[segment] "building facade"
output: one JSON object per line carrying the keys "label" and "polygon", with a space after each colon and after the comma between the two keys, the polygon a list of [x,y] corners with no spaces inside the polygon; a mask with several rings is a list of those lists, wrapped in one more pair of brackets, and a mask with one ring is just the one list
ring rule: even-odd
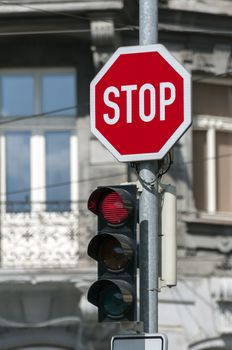
{"label": "building facade", "polygon": [[[96,267],[87,256],[86,249],[89,240],[95,233],[95,218],[85,209],[88,196],[99,185],[112,185],[137,179],[129,165],[118,163],[89,132],[89,82],[118,46],[138,45],[138,0],[115,0],[37,1],[33,0],[16,2],[9,0],[0,2],[0,186],[1,202],[0,225],[1,229],[0,280],[0,350],[108,349],[112,333],[129,331],[115,324],[102,325],[96,322],[96,310],[86,300],[86,291],[96,275]],[[178,210],[178,286],[171,289],[162,289],[159,298],[159,331],[168,334],[170,349],[232,349],[232,277],[231,273],[232,229],[231,213],[232,129],[231,75],[232,71],[232,4],[230,0],[213,1],[207,0],[161,0],[159,4],[159,39],[192,74],[193,96],[193,125],[174,148],[174,162],[169,172],[162,179],[162,183],[172,183],[177,186]]]}

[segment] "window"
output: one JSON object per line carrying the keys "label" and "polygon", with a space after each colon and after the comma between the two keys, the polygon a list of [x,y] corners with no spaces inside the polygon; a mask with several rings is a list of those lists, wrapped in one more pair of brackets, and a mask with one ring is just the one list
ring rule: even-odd
{"label": "window", "polygon": [[232,93],[232,89],[231,85],[225,84],[224,85],[199,83],[194,86],[193,93],[194,91],[193,100],[194,104],[193,109],[194,113],[193,148],[193,182],[195,203],[197,210],[204,211],[211,213],[218,212],[232,212],[232,184],[231,180],[232,176],[232,105],[231,101]]}
{"label": "window", "polygon": [[[16,71],[0,72],[0,116],[4,131],[1,136],[2,172],[2,186],[3,190],[2,200],[6,202],[5,211],[10,212],[26,212],[43,209],[49,211],[70,211],[74,207],[73,203],[77,201],[77,139],[75,127],[76,105],[75,71],[71,69],[46,69],[21,72]],[[20,122],[15,123],[13,118],[24,117]]]}

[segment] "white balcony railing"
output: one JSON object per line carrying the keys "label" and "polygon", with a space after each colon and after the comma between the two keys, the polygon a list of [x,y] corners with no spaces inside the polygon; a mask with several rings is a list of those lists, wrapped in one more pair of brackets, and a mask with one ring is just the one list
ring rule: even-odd
{"label": "white balcony railing", "polygon": [[1,251],[0,260],[0,268],[18,268],[23,269],[38,268],[42,269],[53,268],[70,268],[77,267],[79,254],[78,223],[78,214],[73,212],[33,212],[29,213],[2,213],[0,216],[1,220],[0,224],[1,228],[0,251]]}

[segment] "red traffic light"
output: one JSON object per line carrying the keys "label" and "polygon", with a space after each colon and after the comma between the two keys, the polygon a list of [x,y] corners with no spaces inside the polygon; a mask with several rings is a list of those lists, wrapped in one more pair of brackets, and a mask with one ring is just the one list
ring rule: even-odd
{"label": "red traffic light", "polygon": [[137,256],[136,228],[137,224],[137,189],[136,185],[128,184],[127,185],[105,186],[98,187],[90,196],[88,202],[88,209],[94,213],[97,217],[97,234],[90,240],[87,251],[89,256],[97,261],[98,275],[98,280],[90,286],[88,294],[88,300],[98,308],[98,316],[99,322],[106,321],[111,322],[115,320],[126,321],[136,320],[137,310],[136,296]]}
{"label": "red traffic light", "polygon": [[127,220],[131,213],[133,209],[133,201],[131,197],[129,192],[123,189],[117,189],[109,187],[102,187],[94,191],[91,195],[88,202],[88,209],[94,213],[94,214],[99,215],[109,224],[115,226],[123,224]]}

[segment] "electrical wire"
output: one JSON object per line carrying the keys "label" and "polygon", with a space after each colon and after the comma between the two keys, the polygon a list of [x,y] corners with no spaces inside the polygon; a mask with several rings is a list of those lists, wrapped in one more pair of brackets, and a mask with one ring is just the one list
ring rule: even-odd
{"label": "electrical wire", "polygon": [[170,152],[169,151],[167,155],[168,159],[168,164],[166,168],[167,169],[163,169],[163,167],[161,167],[160,176],[161,177],[167,173],[170,169],[172,164],[173,164],[172,154],[171,151]]}
{"label": "electrical wire", "polygon": [[[84,20],[89,22],[94,20],[94,18],[92,17],[74,14],[69,12],[65,12],[59,11],[40,9],[27,4],[27,5],[20,3],[16,2],[12,2],[10,3],[6,1],[0,1],[0,4],[5,5],[13,5],[30,9],[34,11],[35,11],[49,15],[61,15],[67,17],[71,17],[71,18]],[[114,28],[117,30],[139,30],[139,26],[131,25],[126,25],[114,21],[115,23],[118,27]],[[112,23],[112,19],[102,18],[99,17],[96,19],[106,23]],[[91,29],[87,31],[91,32]]]}
{"label": "electrical wire", "polygon": [[[67,34],[86,33],[90,33],[90,30],[88,29],[69,29],[65,30],[52,30],[36,31],[18,32],[20,31],[14,32],[4,32],[6,33],[0,32],[0,37],[9,36],[15,36],[34,35],[53,34]],[[124,31],[131,31],[131,29],[126,27],[121,27],[123,28],[115,28],[116,33],[117,32]]]}
{"label": "electrical wire", "polygon": [[199,159],[193,159],[188,161],[176,162],[173,163],[173,167],[178,166],[183,166],[190,165],[198,163],[206,162],[208,161],[215,160],[223,158],[228,158],[232,157],[232,153],[226,153],[228,154],[218,155],[217,155],[213,157],[207,157]]}
{"label": "electrical wire", "polygon": [[[70,181],[52,184],[44,186],[42,186],[34,188],[26,188],[15,191],[12,191],[4,193],[0,193],[0,196],[4,196],[17,194],[34,191],[50,188],[60,187],[69,185],[74,184],[79,184],[85,182],[92,182],[103,179],[107,179],[122,176],[126,173],[122,172],[120,173],[111,174],[109,175],[83,179],[76,181]],[[226,157],[232,157],[232,153],[222,155],[209,158],[205,158],[201,160],[193,160],[184,162],[174,163],[173,162],[173,167],[176,166],[178,167],[188,165],[188,164],[199,163],[203,161],[208,161],[214,159],[218,159]],[[163,174],[159,174],[156,179],[152,182],[152,186],[156,182],[159,177],[165,175]],[[147,185],[151,185],[150,183],[144,184]]]}
{"label": "electrical wire", "polygon": [[[172,164],[174,168],[177,167],[182,167],[194,164],[205,162],[212,160],[214,160],[232,157],[232,153],[227,153],[229,154],[225,154],[218,156],[205,158],[188,161],[178,162],[172,163],[171,159],[170,158],[169,163],[166,169],[164,170],[161,168],[157,176],[152,183],[147,183],[142,179],[140,177],[138,173],[138,170],[136,170],[138,177],[139,180],[146,185],[153,186],[157,180],[163,176],[170,169],[171,165]],[[76,181],[70,181],[52,184],[44,186],[33,188],[27,188],[0,194],[1,195],[10,195],[28,192],[33,191],[40,190],[48,188],[59,187],[66,186],[71,184],[78,183],[96,181],[100,179],[105,179],[113,177],[123,176],[126,173],[115,173],[117,174],[108,175],[104,177],[101,176],[92,178],[84,179]],[[133,164],[131,166],[135,167]]]}
{"label": "electrical wire", "polygon": [[[66,17],[70,17],[76,19],[80,19],[88,22],[93,20],[95,18],[85,15],[79,15],[75,13],[75,14],[68,12],[57,11],[51,10],[39,9],[34,7],[30,5],[30,6],[16,2],[10,3],[10,4],[31,9],[35,11],[36,11],[49,15],[53,14],[57,15],[61,15]],[[106,23],[112,23],[112,20],[110,19],[98,17],[97,20],[99,20]],[[138,26],[130,25],[126,25],[126,29],[127,28],[131,30],[138,30],[139,28]],[[117,29],[125,28],[124,24],[117,22],[114,21],[115,24],[118,25]],[[0,3],[9,4],[8,2],[4,1],[0,1]]]}
{"label": "electrical wire", "polygon": [[[23,116],[0,122],[0,125],[8,124],[17,122],[18,121],[25,120],[33,118],[46,116],[54,114],[60,112],[68,110],[77,108],[81,106],[88,105],[87,103],[78,105],[50,111],[43,113],[35,114],[28,116]],[[200,160],[193,160],[180,163],[174,163],[174,166],[185,165],[195,163],[197,162],[208,161],[212,159],[222,158],[231,156],[231,154],[226,154],[228,155],[224,155],[208,158],[207,158]],[[171,163],[171,159],[169,159],[169,164],[166,170],[161,169],[158,174],[156,179],[150,183],[146,183],[146,185],[153,186],[157,180],[157,179],[161,177],[170,169]],[[228,71],[209,77],[205,77],[198,79],[197,79],[193,82],[197,82],[202,81],[206,79],[208,80],[212,78],[212,79],[216,77],[225,76],[232,73],[229,69]],[[50,186],[58,187],[56,186],[62,186],[66,185],[63,183],[59,183],[61,184],[55,184]],[[26,192],[34,189],[24,189],[22,192]],[[139,177],[140,181],[144,182],[144,180]],[[16,193],[20,193],[22,191],[20,190],[20,192],[13,192]],[[59,13],[63,15],[65,14],[63,13]],[[82,18],[86,19],[88,18],[84,17]],[[49,186],[45,186],[46,189]],[[2,2],[0,3],[4,3],[6,2]]]}
{"label": "electrical wire", "polygon": [[158,172],[154,179],[152,181],[148,182],[145,180],[143,178],[140,174],[138,164],[139,163],[135,163],[134,167],[139,181],[143,187],[152,192],[157,181],[160,181],[163,174],[163,172],[162,168],[158,169]]}
{"label": "electrical wire", "polygon": [[188,287],[189,291],[199,299],[203,301],[209,308],[213,309],[212,304],[201,294],[196,291],[196,290],[189,286],[189,285],[185,280],[184,278],[180,278],[180,280],[186,287],[187,289]]}
{"label": "electrical wire", "polygon": [[201,78],[193,79],[193,83],[196,83],[201,82],[207,80],[207,81],[213,79],[221,77],[228,77],[229,74],[229,78],[232,74],[232,70],[227,70],[227,71],[216,74],[210,76],[206,76]]}
{"label": "electrical wire", "polygon": [[[71,18],[84,20],[89,22],[93,20],[95,18],[85,15],[80,15],[71,13],[66,11],[66,12],[61,11],[47,10],[32,6],[27,4],[23,4],[18,2],[13,2],[9,3],[8,1],[0,1],[1,6],[2,5],[8,5],[12,6],[12,5],[25,8],[42,13],[48,15],[59,15]],[[52,31],[28,32],[0,33],[0,36],[6,34],[12,35],[41,34],[56,34],[76,32],[91,32],[91,30],[84,30],[79,29],[72,31],[73,30],[63,31]],[[139,30],[139,26],[135,25],[126,25],[126,26],[121,23],[119,23],[115,22],[117,31],[122,30],[134,30],[138,31]],[[98,18],[97,19],[103,21],[101,22],[111,23],[112,21],[111,19],[103,18]],[[225,34],[227,35],[232,33],[228,31],[226,32],[219,32],[219,34]],[[206,34],[215,34],[215,32],[210,31],[206,31]],[[196,33],[201,33],[202,31],[197,30]],[[194,30],[190,30],[191,32]]]}
{"label": "electrical wire", "polygon": [[[17,2],[1,1],[0,0],[0,4],[3,5],[16,6],[25,8],[41,13],[48,15],[58,15],[67,17],[71,18],[84,20],[89,22],[94,20],[94,18],[86,15],[80,15],[68,12],[68,11],[62,12],[64,11],[47,10],[30,5]],[[61,30],[41,31],[19,32],[14,32],[0,33],[0,36],[15,35],[21,35],[56,34],[78,33],[88,32],[92,31],[89,29],[71,29],[67,30]],[[114,21],[117,27],[114,29],[118,31],[122,30],[123,31],[127,30],[134,31],[134,30],[139,31],[139,25],[125,25],[121,23],[118,23]],[[223,34],[227,35],[232,33],[230,31],[224,32],[220,32],[206,31],[206,34]],[[97,17],[97,20],[108,23],[112,23],[112,19],[102,18]],[[196,30],[196,33],[202,33],[202,30]],[[193,29],[190,29],[190,33],[194,31]],[[171,28],[170,31],[173,31],[173,28]],[[165,30],[169,30],[166,27]]]}
{"label": "electrical wire", "polygon": [[71,18],[78,19],[89,20],[89,18],[85,16],[75,14],[68,12],[57,11],[51,10],[47,10],[36,7],[34,7],[30,5],[12,1],[10,3],[7,1],[0,1],[0,3],[1,5],[16,6],[25,8],[30,9],[36,12],[38,12],[49,15],[59,15]]}
{"label": "electrical wire", "polygon": [[67,111],[70,110],[76,109],[81,106],[88,105],[87,103],[85,104],[77,105],[69,107],[59,108],[61,109],[56,109],[41,113],[29,115],[30,116],[24,116],[14,117],[11,119],[3,121],[0,121],[0,125],[3,125],[17,122],[22,120],[33,119],[39,117],[49,116],[57,117],[57,115],[54,115],[54,114]]}
{"label": "electrical wire", "polygon": [[5,196],[23,193],[28,192],[41,190],[49,188],[53,188],[71,185],[74,184],[78,184],[86,182],[92,182],[97,181],[102,179],[105,180],[112,178],[122,176],[126,174],[124,172],[120,172],[120,173],[111,174],[104,176],[94,177],[86,179],[82,179],[77,181],[70,181],[57,183],[33,188],[28,188],[20,189],[16,191],[11,191],[3,193],[0,193],[0,196]]}
{"label": "electrical wire", "polygon": [[[205,339],[210,338],[210,334],[209,334],[207,329],[205,328],[204,327],[204,322],[200,323],[198,318],[197,317],[192,311],[193,310],[185,305],[184,304],[186,312],[190,315],[189,316],[192,320],[192,321],[197,327],[200,333],[201,334],[205,336],[207,338]],[[181,292],[182,291],[177,288],[176,287],[173,291],[177,296],[178,294],[179,300],[183,300],[185,299]]]}
{"label": "electrical wire", "polygon": [[[85,102],[87,103],[82,103],[77,105],[65,107],[60,109],[56,109],[41,113],[29,115],[30,116],[9,117],[13,119],[9,119],[4,121],[0,121],[0,125],[8,124],[17,122],[18,121],[36,118],[36,117],[40,117],[52,115],[56,113],[60,113],[60,112],[81,108],[79,107],[89,106],[89,103]],[[200,79],[193,80],[193,82],[200,82],[206,80],[214,79],[217,77],[225,76],[228,74],[232,74],[232,69],[231,71],[229,70],[230,71],[220,73],[216,75],[208,77],[198,78]]]}

